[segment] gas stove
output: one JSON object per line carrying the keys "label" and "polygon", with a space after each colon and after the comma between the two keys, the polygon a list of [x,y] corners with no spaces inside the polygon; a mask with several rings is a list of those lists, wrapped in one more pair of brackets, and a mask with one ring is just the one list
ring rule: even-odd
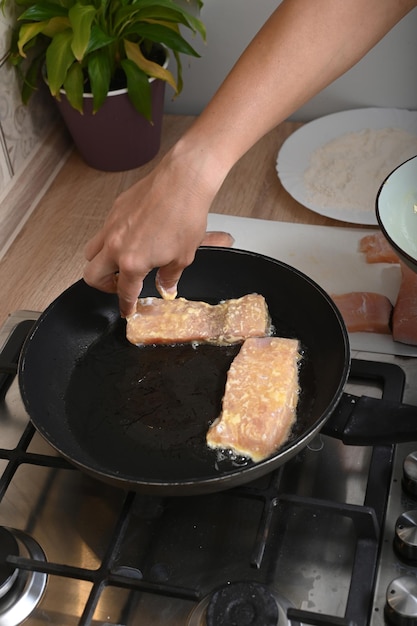
{"label": "gas stove", "polygon": [[[22,341],[38,314],[22,310],[11,315],[0,332],[0,382],[3,388],[0,409],[0,626],[28,625],[199,626],[304,626],[372,626],[417,624],[417,427],[415,442],[371,447],[345,445],[325,429],[301,453],[271,474],[239,488],[209,495],[168,498],[123,491],[88,477],[61,458],[35,431],[24,409],[14,372]],[[354,352],[347,392],[417,405],[417,358]]]}

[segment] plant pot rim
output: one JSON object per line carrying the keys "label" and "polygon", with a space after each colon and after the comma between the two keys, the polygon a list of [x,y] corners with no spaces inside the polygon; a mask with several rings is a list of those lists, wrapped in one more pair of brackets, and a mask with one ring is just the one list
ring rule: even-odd
{"label": "plant pot rim", "polygon": [[[128,93],[127,92],[127,88],[120,88],[122,89],[113,90],[109,90],[106,97],[111,97],[120,95]],[[93,94],[90,92],[83,92],[83,97],[86,98],[93,98]],[[62,87],[59,92],[64,95],[67,93],[65,91]]]}

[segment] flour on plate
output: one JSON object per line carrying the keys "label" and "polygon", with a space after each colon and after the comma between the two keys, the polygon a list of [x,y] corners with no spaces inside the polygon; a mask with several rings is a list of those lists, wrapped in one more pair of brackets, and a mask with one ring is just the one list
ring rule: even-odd
{"label": "flour on plate", "polygon": [[348,133],[323,145],[312,153],[309,166],[304,174],[304,182],[309,199],[313,204],[335,208],[350,208],[367,212],[375,210],[375,201],[380,185],[392,170],[406,160],[417,154],[417,137],[401,129],[392,128],[366,129],[361,131]]}

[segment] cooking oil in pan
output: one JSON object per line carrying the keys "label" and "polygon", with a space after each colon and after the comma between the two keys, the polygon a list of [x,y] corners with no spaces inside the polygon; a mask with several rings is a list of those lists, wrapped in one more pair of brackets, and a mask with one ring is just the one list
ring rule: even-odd
{"label": "cooking oil in pan", "polygon": [[[230,365],[241,345],[223,346],[204,344],[155,345],[136,347],[126,340],[124,322],[120,320],[88,350],[73,371],[66,397],[66,409],[70,427],[81,447],[103,467],[114,473],[131,476],[147,476],[154,480],[172,479],[176,480],[207,475],[208,468],[213,472],[233,471],[237,468],[252,464],[251,460],[228,453],[209,449],[205,442],[209,426],[220,414],[227,374]],[[299,414],[290,441],[304,431],[311,415],[311,408],[314,403],[314,374],[304,349],[300,377],[302,391],[299,401]]]}
{"label": "cooking oil in pan", "polygon": [[114,462],[120,472],[129,472],[140,463],[156,465],[155,458],[174,460],[188,457],[198,468],[199,460],[204,463],[212,452],[206,447],[205,438],[209,425],[219,415],[228,368],[240,347],[185,344],[135,347],[126,340],[124,326],[121,322],[94,344],[74,369],[66,396],[66,410],[72,431],[84,449],[88,449],[92,456],[107,464],[111,458],[118,459]]}

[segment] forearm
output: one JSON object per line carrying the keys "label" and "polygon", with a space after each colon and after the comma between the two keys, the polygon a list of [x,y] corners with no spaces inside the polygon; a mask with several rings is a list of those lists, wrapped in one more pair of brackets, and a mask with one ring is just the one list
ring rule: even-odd
{"label": "forearm", "polygon": [[118,292],[121,314],[128,315],[133,311],[145,276],[154,268],[158,268],[158,283],[161,293],[175,295],[177,283],[184,268],[192,262],[196,249],[204,238],[208,210],[225,177],[240,157],[266,133],[353,65],[412,8],[417,5],[417,0],[283,0],[240,59],[211,101],[189,130],[150,173],[118,197],[103,227],[87,245],[86,256],[89,261],[84,274],[87,283],[105,291]]}
{"label": "forearm", "polygon": [[212,185],[218,186],[233,165],[256,141],[356,63],[410,10],[417,5],[417,0],[284,0],[257,35],[184,139],[176,148],[183,155],[191,154],[196,169],[210,170]]}

